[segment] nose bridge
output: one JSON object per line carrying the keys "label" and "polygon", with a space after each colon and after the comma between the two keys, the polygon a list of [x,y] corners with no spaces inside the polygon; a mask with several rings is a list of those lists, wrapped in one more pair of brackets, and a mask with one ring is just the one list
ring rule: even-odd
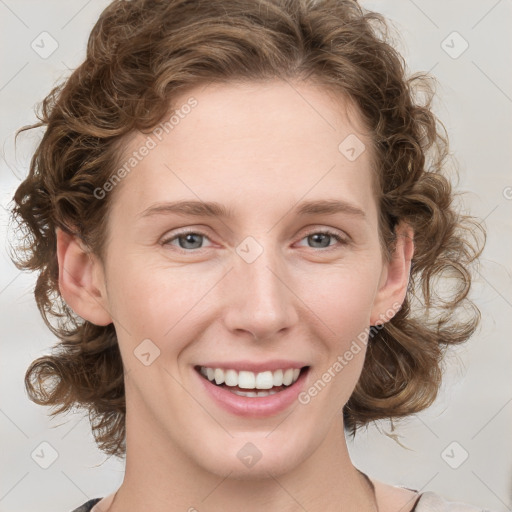
{"label": "nose bridge", "polygon": [[233,272],[230,273],[230,288],[226,316],[227,327],[231,329],[239,329],[250,331],[258,338],[265,338],[286,327],[290,327],[296,319],[297,315],[295,309],[293,294],[286,284],[289,274],[276,248],[272,248],[269,241],[265,244],[251,237],[247,237],[236,249]]}

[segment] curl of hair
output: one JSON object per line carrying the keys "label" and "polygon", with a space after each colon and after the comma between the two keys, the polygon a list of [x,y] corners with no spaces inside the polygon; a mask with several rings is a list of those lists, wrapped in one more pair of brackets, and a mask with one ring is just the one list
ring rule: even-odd
{"label": "curl of hair", "polygon": [[[26,371],[25,384],[31,401],[56,408],[52,416],[77,406],[88,411],[97,446],[109,455],[125,455],[125,403],[123,366],[113,325],[97,326],[76,316],[60,296],[55,228],[77,235],[92,252],[103,259],[107,237],[107,222],[112,193],[98,201],[93,192],[110,178],[118,164],[120,146],[135,129],[145,132],[159,124],[179,93],[202,83],[283,79],[314,82],[349,99],[358,107],[372,140],[379,212],[379,231],[384,252],[388,258],[396,242],[395,227],[401,220],[413,227],[415,248],[407,297],[398,313],[369,337],[363,372],[344,410],[345,427],[353,436],[358,428],[378,419],[403,417],[422,410],[435,400],[441,381],[441,361],[446,347],[469,339],[478,325],[480,313],[468,296],[471,283],[470,264],[476,261],[482,250],[486,232],[474,218],[458,212],[453,203],[455,195],[445,170],[449,144],[444,128],[430,108],[434,90],[427,75],[406,76],[404,60],[389,42],[388,26],[381,15],[362,9],[356,1],[346,0],[115,0],[104,10],[90,34],[85,61],[43,100],[38,113],[39,122],[18,131],[44,127],[44,135],[32,158],[28,175],[15,192],[12,217],[23,236],[12,257],[19,269],[39,271],[35,292],[36,302],[46,324],[59,339],[51,355],[37,358]],[[449,278],[456,293],[446,298],[440,291],[441,279]],[[428,98],[421,103],[415,98],[419,90]],[[464,320],[456,314],[462,310],[470,312]]]}

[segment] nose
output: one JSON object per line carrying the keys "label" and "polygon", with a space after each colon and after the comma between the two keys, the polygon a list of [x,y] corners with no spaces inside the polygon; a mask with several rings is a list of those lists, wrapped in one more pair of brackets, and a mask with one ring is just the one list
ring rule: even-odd
{"label": "nose", "polygon": [[224,290],[223,310],[225,327],[235,334],[242,331],[251,333],[257,340],[272,339],[279,333],[292,327],[298,321],[297,303],[298,299],[293,292],[293,279],[284,262],[274,255],[266,248],[261,255],[252,263],[248,263],[236,255],[234,267],[227,277]]}

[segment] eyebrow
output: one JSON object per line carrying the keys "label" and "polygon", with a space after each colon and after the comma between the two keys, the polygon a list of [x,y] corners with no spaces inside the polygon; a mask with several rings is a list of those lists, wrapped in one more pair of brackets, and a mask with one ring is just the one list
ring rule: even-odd
{"label": "eyebrow", "polygon": [[[147,208],[137,216],[140,218],[144,218],[156,215],[174,214],[201,217],[216,217],[229,219],[235,216],[232,210],[219,203],[215,202],[189,200],[187,201],[181,201],[158,203]],[[366,213],[359,207],[344,201],[338,200],[317,200],[303,202],[291,211],[300,216],[317,215],[330,215],[342,213],[366,219]]]}

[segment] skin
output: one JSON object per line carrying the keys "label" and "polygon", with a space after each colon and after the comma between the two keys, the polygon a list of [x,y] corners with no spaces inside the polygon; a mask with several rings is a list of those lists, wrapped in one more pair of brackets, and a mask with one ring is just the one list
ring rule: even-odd
{"label": "skin", "polygon": [[[378,238],[376,201],[372,191],[370,142],[364,133],[359,114],[342,96],[335,98],[320,87],[307,83],[266,82],[217,84],[193,88],[176,100],[178,107],[193,95],[199,104],[115,187],[109,221],[107,252],[103,262],[72,237],[57,229],[60,291],[71,308],[82,317],[100,326],[114,322],[125,368],[127,449],[125,477],[112,505],[113,494],[99,502],[95,511],[186,511],[276,511],[375,510],[369,486],[350,461],[343,429],[342,409],[357,383],[364,361],[365,347],[306,405],[295,403],[283,413],[267,418],[242,418],[218,408],[201,387],[193,366],[207,361],[292,359],[312,365],[305,388],[309,388],[369,325],[381,324],[384,315],[405,298],[413,252],[412,230],[402,222],[397,229],[399,243],[389,263],[383,257]],[[236,213],[232,219],[167,214],[143,218],[140,213],[158,202],[185,200],[218,201]],[[364,210],[364,219],[345,213],[300,217],[292,212],[297,202],[322,199],[341,199]],[[380,512],[411,510],[416,493],[374,480]],[[351,162],[337,148],[349,134],[356,134],[368,149]],[[160,356],[146,367],[133,352],[148,337],[160,349]],[[235,249],[250,235],[264,250],[252,264],[240,257]],[[248,442],[255,444],[263,456],[251,469],[242,464],[236,453]],[[148,136],[138,133],[128,140],[121,162],[144,143]],[[310,236],[329,229],[349,241],[342,245],[332,237],[322,241]],[[179,227],[207,235],[184,239],[175,238]]]}

